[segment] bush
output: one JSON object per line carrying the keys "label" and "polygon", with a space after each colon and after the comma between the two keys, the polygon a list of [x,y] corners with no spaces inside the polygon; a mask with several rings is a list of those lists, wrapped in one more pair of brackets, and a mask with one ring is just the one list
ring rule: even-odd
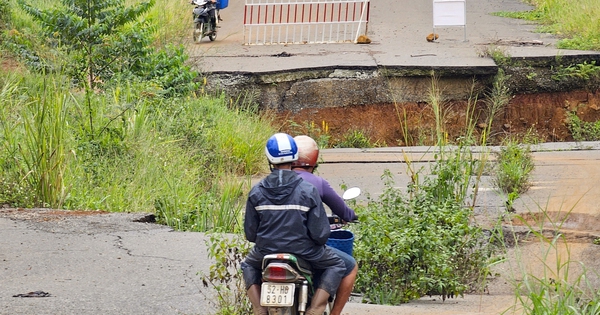
{"label": "bush", "polygon": [[568,127],[575,141],[595,141],[600,140],[600,121],[592,122],[588,122],[582,121],[574,112],[568,113]]}
{"label": "bush", "polygon": [[359,265],[359,271],[356,287],[369,302],[380,304],[399,304],[428,295],[439,295],[444,298],[464,294],[486,271],[485,263],[490,254],[486,246],[482,246],[483,234],[480,228],[468,224],[473,210],[463,207],[460,200],[449,198],[442,200],[430,193],[434,183],[427,180],[422,189],[416,190],[409,198],[394,186],[390,173],[386,170],[386,187],[383,195],[376,201],[370,201],[366,210],[361,215],[361,224],[356,225],[357,241],[355,245],[355,256]]}

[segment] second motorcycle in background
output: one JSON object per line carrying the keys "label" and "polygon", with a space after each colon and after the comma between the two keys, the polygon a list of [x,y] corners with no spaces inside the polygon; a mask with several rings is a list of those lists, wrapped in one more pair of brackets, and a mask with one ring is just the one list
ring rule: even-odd
{"label": "second motorcycle in background", "polygon": [[193,35],[193,41],[199,43],[206,35],[212,41],[216,40],[217,34],[218,22],[221,21],[219,11],[222,9],[226,8],[228,4],[228,0],[192,0],[190,4],[194,5],[193,14],[193,22],[194,26]]}

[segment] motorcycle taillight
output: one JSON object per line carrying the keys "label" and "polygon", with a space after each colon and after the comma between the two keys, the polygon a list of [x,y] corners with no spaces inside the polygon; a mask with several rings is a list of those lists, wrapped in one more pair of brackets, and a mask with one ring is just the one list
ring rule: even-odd
{"label": "motorcycle taillight", "polygon": [[299,279],[304,279],[301,275],[289,265],[285,263],[270,263],[263,271],[263,280],[273,282],[293,282]]}

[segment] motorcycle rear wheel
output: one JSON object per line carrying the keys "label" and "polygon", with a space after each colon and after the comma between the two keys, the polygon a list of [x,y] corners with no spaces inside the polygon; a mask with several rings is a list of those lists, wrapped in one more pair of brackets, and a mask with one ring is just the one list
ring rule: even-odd
{"label": "motorcycle rear wheel", "polygon": [[[293,307],[283,307],[279,308],[273,307],[269,307],[268,310],[268,315],[296,315],[298,314],[297,310]],[[328,315],[330,314],[333,307],[333,301],[328,302],[328,303],[323,315]]]}
{"label": "motorcycle rear wheel", "polygon": [[206,26],[206,30],[208,30],[208,36],[210,40],[210,41],[214,41],[216,39],[217,35],[217,30],[216,25],[214,26],[210,24],[208,24],[212,22],[207,22],[205,28]]}
{"label": "motorcycle rear wheel", "polygon": [[273,307],[269,307],[268,310],[268,314],[271,315],[297,315],[297,311],[292,307],[277,307],[279,308]]}

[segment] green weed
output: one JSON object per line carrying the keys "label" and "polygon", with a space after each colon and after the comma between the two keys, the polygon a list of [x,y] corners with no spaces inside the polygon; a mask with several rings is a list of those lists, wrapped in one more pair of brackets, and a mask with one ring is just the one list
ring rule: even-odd
{"label": "green weed", "polygon": [[568,78],[576,78],[584,80],[589,80],[595,78],[600,78],[600,66],[597,66],[595,61],[591,61],[590,63],[585,62],[580,64],[570,65],[566,67],[562,66],[555,70],[556,73],[552,76],[553,79],[559,81]]}
{"label": "green weed", "polygon": [[485,47],[482,51],[478,52],[479,57],[483,57],[492,58],[498,66],[508,66],[511,62],[511,57],[506,50],[502,47],[495,45],[490,45]]}
{"label": "green weed", "polygon": [[493,183],[499,190],[507,195],[507,209],[512,211],[512,206],[515,200],[531,186],[530,179],[531,173],[534,169],[534,162],[528,145],[521,145],[514,141],[508,140],[497,154],[497,158],[494,169]]}
{"label": "green weed", "polygon": [[595,141],[600,140],[600,121],[592,122],[587,122],[583,121],[577,116],[576,112],[568,112],[568,118],[567,125],[572,136],[575,141]]}
{"label": "green weed", "polygon": [[471,116],[467,118],[467,133],[455,148],[447,145],[442,95],[437,86],[437,81],[433,77],[430,98],[436,120],[436,132],[435,163],[431,166],[429,174],[423,174],[423,169],[413,171],[411,162],[407,159],[408,173],[412,180],[405,193],[394,185],[391,174],[387,170],[382,176],[385,186],[383,194],[376,200],[370,200],[365,209],[358,207],[362,223],[354,228],[358,241],[355,245],[355,257],[359,265],[359,272],[356,287],[368,302],[387,304],[399,304],[428,295],[438,295],[444,299],[461,295],[468,290],[481,290],[481,281],[489,272],[488,265],[494,249],[485,243],[481,229],[469,223],[472,217],[472,209],[467,203],[476,201],[477,189],[487,157],[485,152],[477,162],[465,139],[473,139],[473,125],[477,120],[472,110],[468,110]]}
{"label": "green weed", "polygon": [[250,302],[246,295],[246,292],[240,265],[244,258],[251,249],[251,244],[239,235],[228,235],[215,233],[217,234],[209,234],[210,238],[206,243],[209,253],[208,252],[209,259],[214,259],[214,263],[210,267],[209,275],[202,274],[202,279],[204,287],[208,287],[214,289],[217,293],[216,298],[206,297],[216,306],[217,310],[216,315],[222,315],[252,314],[252,307]]}

